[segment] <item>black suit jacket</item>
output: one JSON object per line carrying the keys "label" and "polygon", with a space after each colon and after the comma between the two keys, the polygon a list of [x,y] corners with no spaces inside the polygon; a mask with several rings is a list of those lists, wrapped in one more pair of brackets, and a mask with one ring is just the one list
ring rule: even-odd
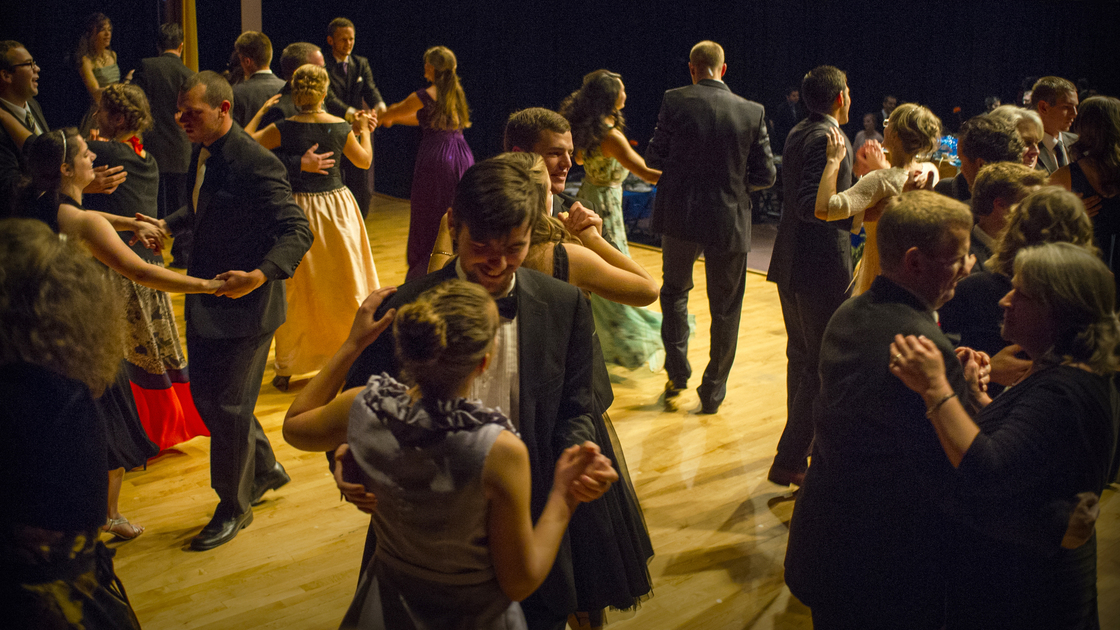
{"label": "black suit jacket", "polygon": [[779,154],[784,151],[784,145],[789,133],[796,124],[807,117],[807,113],[800,101],[792,105],[785,99],[775,107],[770,110],[771,118],[773,125],[773,136],[770,141]]}
{"label": "black suit jacket", "polygon": [[[829,222],[818,219],[814,215],[817,192],[826,161],[827,133],[835,126],[822,115],[814,113],[794,127],[787,140],[783,157],[783,208],[767,278],[784,288],[799,292],[821,290],[830,295],[844,294],[851,281],[852,270],[850,236],[851,219]],[[841,133],[848,150],[837,174],[837,193],[847,190],[852,184],[852,150],[846,135]]]}
{"label": "black suit jacket", "polygon": [[[12,209],[18,186],[26,165],[23,153],[8,134],[4,128],[0,125],[0,205],[0,216],[7,216]],[[28,106],[38,125],[45,131],[51,130],[46,122],[40,107],[34,99],[28,99]],[[24,115],[0,103],[12,115],[22,122]]]}
{"label": "black suit jacket", "polygon": [[287,84],[284,80],[272,73],[257,73],[246,80],[233,86],[234,99],[233,104],[233,120],[243,127],[249,123],[257,112],[267,100],[279,92]]}
{"label": "black suit jacket", "polygon": [[[519,414],[519,431],[528,449],[531,467],[531,512],[534,522],[540,517],[552,486],[555,463],[563,448],[589,440],[595,441],[592,419],[592,322],[589,303],[575,286],[522,267],[517,271]],[[575,594],[569,541],[566,534],[556,561],[549,575],[533,597],[538,597],[559,615],[575,611]],[[364,386],[371,375],[385,372],[397,378],[399,371],[392,334],[383,334],[366,349],[352,367],[347,377],[346,388]],[[396,293],[383,303],[375,316],[379,317],[390,308],[398,308],[414,301],[427,289],[457,277],[454,263],[400,287]]]}
{"label": "black suit jacket", "polygon": [[339,117],[344,117],[348,107],[363,109],[363,101],[372,109],[384,101],[374,82],[370,65],[367,58],[351,54],[346,74],[343,74],[341,64],[335,61],[333,54],[328,50],[325,55],[326,66],[330,79],[330,91],[335,98],[326,104],[328,112]]}
{"label": "black suit jacket", "polygon": [[190,162],[191,152],[191,142],[176,122],[177,100],[180,87],[194,72],[185,66],[178,55],[171,53],[164,53],[157,57],[142,59],[134,77],[134,83],[143,89],[148,98],[153,118],[153,126],[144,133],[144,148],[153,154],[161,173],[186,173]]}
{"label": "black suit jacket", "polygon": [[[238,299],[202,294],[186,295],[185,312],[189,330],[205,338],[236,338],[263,334],[273,331],[285,321],[286,303],[283,279],[290,277],[311,245],[313,237],[303,210],[294,202],[284,168],[275,156],[252,139],[241,127],[234,123],[230,131],[211,145],[197,208],[191,203],[165,218],[173,235],[186,227],[194,232],[188,272],[194,277],[211,278],[227,270],[251,271],[260,268],[269,279],[263,286]],[[185,187],[190,191],[194,189],[200,145],[195,145]]]}
{"label": "black suit jacket", "polygon": [[667,91],[664,95],[654,135],[647,148],[646,159],[649,166],[663,171],[655,198],[652,219],[653,231],[687,241],[712,246],[726,252],[747,252],[750,248],[751,204],[749,192],[774,185],[775,173],[763,106],[735,95],[722,81],[702,80],[696,84]]}
{"label": "black suit jacket", "polygon": [[[889,371],[890,344],[895,334],[925,336],[936,344],[945,359],[949,384],[963,400],[967,390],[962,369],[951,344],[941,332],[931,312],[914,294],[881,275],[867,292],[840,305],[825,331],[820,354],[821,390],[814,409],[815,431],[811,463],[792,515],[785,565],[790,592],[812,607],[855,591],[868,600],[887,604],[873,614],[892,616],[891,606],[907,609],[913,598],[931,598],[935,609],[943,598],[939,559],[946,521],[943,510],[954,472],[927,417],[923,399]],[[901,618],[888,626],[868,622],[867,627],[926,627]]]}

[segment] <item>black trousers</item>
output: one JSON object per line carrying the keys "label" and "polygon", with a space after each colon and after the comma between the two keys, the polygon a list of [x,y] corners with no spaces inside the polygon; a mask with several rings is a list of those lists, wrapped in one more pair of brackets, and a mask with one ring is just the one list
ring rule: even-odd
{"label": "black trousers", "polygon": [[791,471],[801,472],[806,469],[814,435],[813,406],[821,386],[819,374],[820,349],[825,329],[834,312],[846,298],[844,293],[829,295],[829,291],[795,291],[779,285],[778,289],[787,336],[787,422],[780,439],[774,464]]}
{"label": "black trousers", "polygon": [[230,514],[239,514],[249,510],[254,479],[272,470],[276,461],[271,445],[254,413],[274,331],[259,336],[229,339],[206,338],[192,332],[188,324],[187,342],[191,365],[191,393],[200,415],[211,434],[211,485],[220,498],[219,508]]}
{"label": "black trousers", "polygon": [[669,377],[674,383],[684,384],[693,372],[687,357],[689,329],[688,322],[688,293],[693,287],[693,265],[701,253],[705,254],[708,301],[711,314],[710,357],[698,390],[702,404],[706,407],[719,407],[726,395],[726,382],[735,357],[745,286],[747,252],[722,252],[703,245],[662,235],[663,263],[663,285],[660,292],[660,303],[663,314],[661,334],[666,353],[665,367]]}

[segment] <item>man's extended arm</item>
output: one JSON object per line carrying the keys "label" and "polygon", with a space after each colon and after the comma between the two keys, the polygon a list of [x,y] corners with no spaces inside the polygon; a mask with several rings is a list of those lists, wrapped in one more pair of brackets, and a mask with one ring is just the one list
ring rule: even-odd
{"label": "man's extended arm", "polygon": [[665,161],[669,155],[671,138],[672,134],[669,108],[667,104],[668,94],[663,99],[654,133],[647,146],[645,157],[647,166],[664,171]]}

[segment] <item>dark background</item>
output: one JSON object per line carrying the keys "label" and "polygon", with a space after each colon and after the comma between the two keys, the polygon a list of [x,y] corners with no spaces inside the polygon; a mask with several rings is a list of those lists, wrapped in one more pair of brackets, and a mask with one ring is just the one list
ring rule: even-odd
{"label": "dark background", "polygon": [[[714,39],[726,49],[728,68],[726,81],[734,92],[773,108],[808,69],[826,62],[847,71],[853,100],[848,135],[858,132],[862,113],[877,111],[884,93],[930,106],[953,131],[961,120],[982,111],[984,97],[994,95],[1012,103],[1026,77],[1054,74],[1076,81],[1083,78],[1102,94],[1120,95],[1116,50],[1120,2],[840,2],[828,0],[605,2],[573,1],[547,4],[501,0],[456,2],[425,0],[405,2],[263,0],[263,29],[273,42],[275,72],[283,46],[302,39],[326,47],[326,23],[340,14],[356,22],[356,54],[369,57],[380,92],[390,104],[427,85],[422,76],[422,54],[428,46],[443,44],[455,51],[474,125],[464,133],[478,160],[498,153],[504,121],[512,111],[529,106],[557,107],[589,71],[604,67],[620,73],[627,86],[627,134],[643,149],[653,131],[663,90],[688,84],[687,57],[691,45],[702,39]],[[71,58],[85,16],[100,9],[114,20],[113,44],[124,72],[152,54],[163,3],[159,0],[40,0],[36,2],[5,2],[0,12],[0,38],[21,40],[42,67],[39,99],[51,125],[77,124],[89,103]],[[198,0],[200,68],[221,70],[227,62],[241,25],[238,0]],[[419,130],[397,126],[376,132],[377,190],[407,198]]]}

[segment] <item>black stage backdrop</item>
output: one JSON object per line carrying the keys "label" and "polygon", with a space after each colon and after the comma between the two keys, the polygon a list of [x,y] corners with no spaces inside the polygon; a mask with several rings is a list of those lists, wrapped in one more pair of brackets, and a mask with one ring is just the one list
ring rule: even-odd
{"label": "black stage backdrop", "polygon": [[[292,41],[309,41],[326,47],[326,25],[334,16],[346,16],[356,23],[356,53],[369,58],[380,90],[390,104],[425,86],[421,55],[430,45],[446,45],[456,53],[474,124],[465,134],[478,160],[498,153],[504,121],[511,112],[527,106],[557,107],[561,99],[579,86],[583,74],[602,67],[621,73],[627,86],[627,135],[644,147],[652,133],[663,90],[688,84],[687,55],[694,42],[710,38],[724,45],[728,65],[727,84],[737,93],[772,108],[808,69],[827,62],[847,71],[853,99],[849,136],[859,130],[861,113],[876,111],[885,92],[930,106],[953,131],[961,120],[982,111],[984,97],[994,95],[1011,103],[1025,78],[1054,74],[1074,80],[1083,79],[1103,94],[1120,95],[1120,72],[1116,71],[1115,25],[1120,23],[1120,2],[839,2],[831,0],[738,1],[686,0],[606,3],[577,0],[561,3],[425,0],[403,2],[262,0],[263,28],[275,46],[273,69],[278,71],[279,50]],[[68,53],[73,50],[84,15],[99,9],[114,19],[114,46],[125,71],[152,53],[162,4],[159,0],[116,0],[112,2],[41,0],[37,2],[3,2],[0,38],[22,40],[42,67],[40,101],[52,126],[78,123],[88,102]],[[240,3],[228,0],[197,0],[201,68],[220,70],[225,66],[240,28]],[[399,126],[377,131],[377,187],[380,192],[408,197],[419,130]]]}

